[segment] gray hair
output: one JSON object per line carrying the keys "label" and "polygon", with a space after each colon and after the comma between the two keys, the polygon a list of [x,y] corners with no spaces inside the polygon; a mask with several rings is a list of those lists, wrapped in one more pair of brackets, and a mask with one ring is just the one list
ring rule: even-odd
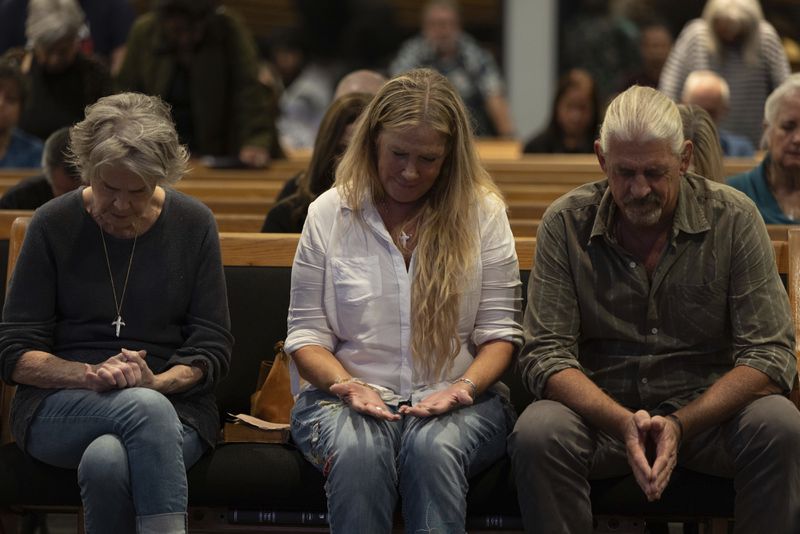
{"label": "gray hair", "polygon": [[718,89],[724,105],[727,109],[730,99],[730,91],[729,86],[726,80],[714,71],[708,70],[695,70],[688,75],[684,83],[682,95],[682,101],[686,102],[690,100],[689,96],[693,94],[699,87],[706,87],[713,83]]}
{"label": "gray hair", "polygon": [[26,37],[29,43],[35,46],[41,46],[48,47],[61,40],[70,37],[77,37],[84,24],[84,13],[76,0],[30,0],[28,6],[28,13],[26,23]]}
{"label": "gray hair", "polygon": [[762,140],[762,147],[767,148],[768,134],[773,127],[775,127],[779,114],[787,98],[800,94],[800,73],[794,73],[781,83],[768,97],[765,103],[764,110],[764,115],[765,131]]}
{"label": "gray hair", "polygon": [[764,19],[763,12],[758,0],[708,0],[702,12],[702,17],[709,28],[709,39],[708,46],[713,55],[719,57],[724,47],[713,29],[714,21],[718,19],[729,20],[736,24],[744,34],[743,55],[747,64],[756,64],[759,60],[760,34],[758,29],[760,24]]}
{"label": "gray hair", "polygon": [[45,177],[48,182],[52,183],[52,173],[53,169],[62,168],[70,176],[76,179],[80,179],[80,173],[70,159],[69,151],[70,127],[62,127],[51,134],[46,140],[44,145],[41,163]]}
{"label": "gray hair", "polygon": [[614,98],[607,109],[603,123],[601,127],[599,140],[602,151],[607,154],[611,138],[623,141],[639,141],[662,140],[666,141],[675,155],[681,155],[684,140],[682,120],[676,104],[662,93],[652,88],[634,85]]}
{"label": "gray hair", "polygon": [[182,178],[187,169],[188,155],[186,148],[180,144],[170,113],[170,107],[159,98],[136,93],[122,93],[101,98],[94,104],[86,108],[85,119],[72,128],[71,139],[72,160],[80,170],[83,181],[89,183],[103,166],[121,165],[142,178],[149,188],[172,185]]}

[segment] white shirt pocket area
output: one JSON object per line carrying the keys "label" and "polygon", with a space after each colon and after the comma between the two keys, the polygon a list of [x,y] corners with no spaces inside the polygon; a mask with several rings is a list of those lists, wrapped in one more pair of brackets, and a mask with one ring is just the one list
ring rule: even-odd
{"label": "white shirt pocket area", "polygon": [[380,261],[378,255],[373,256],[340,258],[331,259],[332,280],[336,296],[336,301],[341,304],[357,304],[382,296],[382,281]]}

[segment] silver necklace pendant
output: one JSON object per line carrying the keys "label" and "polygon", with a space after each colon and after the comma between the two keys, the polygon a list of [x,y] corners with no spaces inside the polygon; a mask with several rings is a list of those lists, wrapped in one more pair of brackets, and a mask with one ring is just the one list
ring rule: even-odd
{"label": "silver necklace pendant", "polygon": [[121,297],[118,299],[106,243],[102,228],[98,225],[100,231],[104,254],[110,280],[114,302],[117,313],[116,319],[110,324],[115,327],[116,338],[120,337],[121,327],[126,325],[121,316],[121,309],[126,295],[127,287],[132,265],[138,235],[134,234],[134,238],[127,269]]}
{"label": "silver necklace pendant", "polygon": [[116,337],[120,338],[120,334],[121,328],[122,326],[126,326],[126,324],[122,319],[121,315],[118,315],[116,319],[116,320],[111,323],[115,327],[116,331]]}
{"label": "silver necklace pendant", "polygon": [[401,230],[399,236],[399,240],[401,244],[401,245],[404,249],[407,248],[407,244],[410,239],[411,239],[412,235],[405,233],[405,231]]}

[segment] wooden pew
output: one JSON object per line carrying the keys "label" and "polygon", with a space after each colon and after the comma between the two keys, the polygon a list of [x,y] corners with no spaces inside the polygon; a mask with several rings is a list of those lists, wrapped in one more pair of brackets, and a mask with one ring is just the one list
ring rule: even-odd
{"label": "wooden pew", "polygon": [[[595,156],[591,154],[538,154],[534,155],[523,155],[518,158],[483,161],[487,169],[498,184],[520,183],[525,184],[571,184],[575,186],[604,178],[603,174]],[[751,158],[726,158],[724,162],[725,174],[729,176],[750,170],[758,163],[759,159]]]}
{"label": "wooden pew", "polygon": [[253,233],[260,232],[266,216],[259,214],[242,214],[220,213],[214,213],[219,232],[223,233]]}
{"label": "wooden pew", "polygon": [[[259,215],[264,216],[274,204],[274,199],[261,196],[241,197],[224,194],[218,195],[204,195],[195,197],[208,206],[214,213]],[[557,189],[545,190],[531,190],[527,191],[523,189],[506,195],[506,201],[509,207],[509,212],[515,218],[540,218],[548,206],[557,198],[566,193],[568,189],[561,191]]]}
{"label": "wooden pew", "polygon": [[198,198],[213,197],[259,198],[274,200],[283,187],[283,182],[271,181],[225,180],[210,180],[202,181],[180,180],[173,188],[177,190]]}
{"label": "wooden pew", "polygon": [[[513,144],[498,141],[493,144],[488,142],[485,149],[479,149],[483,163],[497,183],[542,183],[546,184],[561,183],[582,184],[601,178],[602,172],[594,154],[519,154],[514,152]],[[295,159],[277,160],[266,169],[210,169],[198,161],[192,162],[191,170],[184,179],[193,181],[218,180],[284,181],[305,170],[308,164],[307,156]],[[757,164],[760,158],[726,158],[724,162],[725,174],[729,176],[749,170]]]}

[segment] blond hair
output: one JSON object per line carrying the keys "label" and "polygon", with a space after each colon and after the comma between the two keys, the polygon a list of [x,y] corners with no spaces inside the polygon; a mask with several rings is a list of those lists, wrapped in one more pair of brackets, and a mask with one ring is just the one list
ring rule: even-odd
{"label": "blond hair", "polygon": [[446,154],[439,176],[426,196],[419,213],[419,224],[414,276],[411,298],[411,348],[416,370],[425,378],[436,380],[449,369],[460,348],[458,333],[461,288],[480,254],[478,239],[478,206],[486,194],[501,195],[488,173],[480,163],[464,105],[449,81],[439,73],[428,69],[415,69],[393,78],[382,87],[359,119],[353,138],[337,169],[335,185],[351,207],[363,219],[364,205],[381,203],[386,195],[378,175],[377,141],[381,131],[425,125],[442,134],[446,141]]}
{"label": "blond hair", "polygon": [[721,145],[717,129],[711,116],[700,106],[694,105],[679,104],[678,106],[682,119],[685,139],[692,141],[694,148],[692,155],[692,172],[693,172],[713,181],[724,183],[725,175]]}

